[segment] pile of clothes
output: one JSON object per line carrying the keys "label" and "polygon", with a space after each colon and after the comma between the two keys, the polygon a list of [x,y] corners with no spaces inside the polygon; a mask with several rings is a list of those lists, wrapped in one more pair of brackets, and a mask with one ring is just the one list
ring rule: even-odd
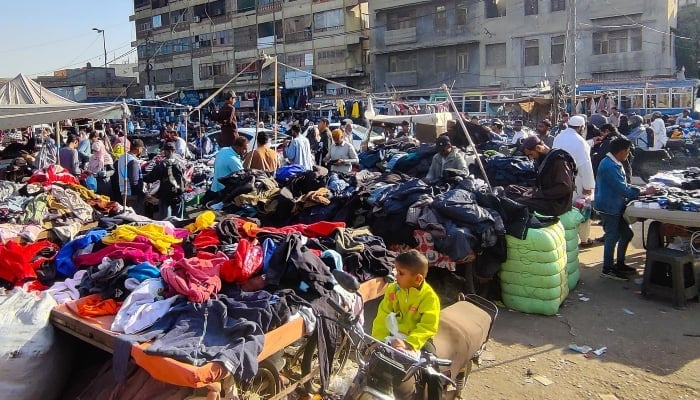
{"label": "pile of clothes", "polygon": [[71,240],[84,225],[104,216],[112,216],[120,213],[124,210],[119,204],[84,187],[71,175],[63,171],[61,167],[52,165],[45,169],[36,171],[24,185],[8,181],[0,181],[0,239],[4,243],[19,237],[30,242],[36,241],[42,230],[52,230],[61,242]]}
{"label": "pile of clothes", "polygon": [[[213,361],[220,362],[237,380],[248,381],[257,373],[257,358],[263,347],[265,333],[284,324],[295,314],[304,318],[307,334],[319,329],[330,342],[319,352],[325,361],[332,358],[334,331],[316,315],[333,315],[324,298],[331,297],[354,308],[360,299],[341,288],[332,274],[333,269],[344,269],[362,281],[392,274],[395,254],[387,250],[383,241],[366,229],[351,229],[341,222],[321,222],[280,227],[264,227],[254,220],[234,216],[217,221],[214,212],[206,211],[193,220],[172,222],[142,220],[138,222],[115,224],[115,218],[107,218],[99,222],[107,229],[93,229],[58,248],[53,246],[53,253],[31,261],[32,265],[51,264],[58,280],[47,291],[60,303],[67,303],[71,309],[85,318],[114,315],[110,330],[122,334],[115,349],[115,369],[125,371],[132,343],[151,341],[147,354],[169,357],[197,366]],[[326,362],[325,375],[329,376],[330,364]]]}

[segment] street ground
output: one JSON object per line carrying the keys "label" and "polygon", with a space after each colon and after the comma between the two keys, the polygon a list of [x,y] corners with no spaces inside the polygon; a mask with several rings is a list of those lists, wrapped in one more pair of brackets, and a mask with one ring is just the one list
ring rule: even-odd
{"label": "street ground", "polygon": [[[641,240],[641,222],[634,226],[636,236],[628,253],[627,263],[639,269],[639,275],[624,283],[599,277],[602,259],[602,245],[581,251],[580,257],[582,274],[580,282],[561,307],[558,315],[550,317],[525,314],[502,307],[481,365],[473,370],[466,387],[466,398],[485,399],[596,399],[604,400],[677,399],[700,399],[700,304],[691,300],[684,310],[675,309],[669,299],[660,297],[645,299],[639,293],[645,254]],[[595,349],[607,347],[605,354],[588,358],[567,348],[571,344],[586,345]],[[602,227],[593,225],[591,238],[602,236]],[[539,382],[541,376],[552,382],[547,385]]]}

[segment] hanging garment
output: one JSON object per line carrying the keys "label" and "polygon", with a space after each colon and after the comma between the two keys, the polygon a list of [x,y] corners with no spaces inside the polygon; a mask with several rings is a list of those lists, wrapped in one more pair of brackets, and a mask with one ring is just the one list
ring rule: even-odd
{"label": "hanging garment", "polygon": [[337,109],[340,117],[345,117],[345,105],[343,101],[342,100],[338,100],[337,103]]}
{"label": "hanging garment", "polygon": [[353,118],[360,118],[360,106],[359,102],[356,101],[352,103],[351,116]]}

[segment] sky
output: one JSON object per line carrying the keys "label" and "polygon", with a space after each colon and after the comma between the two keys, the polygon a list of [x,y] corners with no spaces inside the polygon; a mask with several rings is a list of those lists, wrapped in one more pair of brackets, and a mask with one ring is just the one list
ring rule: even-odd
{"label": "sky", "polygon": [[[0,78],[12,78],[21,73],[33,77],[40,75],[52,75],[54,70],[84,67],[88,61],[95,66],[104,65],[104,56],[102,35],[91,29],[96,28],[105,30],[107,61],[111,64],[114,59],[132,50],[131,41],[135,40],[134,23],[129,21],[129,17],[133,12],[133,0],[2,0],[2,11],[0,15],[0,25],[2,29],[2,40],[0,40]],[[118,59],[116,63],[125,62],[129,56],[132,62],[136,62],[136,51],[129,55]]]}

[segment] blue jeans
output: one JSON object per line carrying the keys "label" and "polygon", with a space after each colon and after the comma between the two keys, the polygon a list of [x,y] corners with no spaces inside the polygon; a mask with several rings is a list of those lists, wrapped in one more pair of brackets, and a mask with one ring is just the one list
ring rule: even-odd
{"label": "blue jeans", "polygon": [[183,217],[182,213],[183,213],[184,202],[180,201],[175,203],[169,203],[160,201],[159,204],[159,217],[162,221],[172,216],[178,217],[179,219]]}
{"label": "blue jeans", "polygon": [[621,215],[612,215],[600,213],[603,222],[604,236],[604,240],[603,269],[611,268],[616,264],[613,262],[615,246],[617,243],[617,263],[620,264],[624,263],[627,249],[630,242],[634,235],[629,225]]}

